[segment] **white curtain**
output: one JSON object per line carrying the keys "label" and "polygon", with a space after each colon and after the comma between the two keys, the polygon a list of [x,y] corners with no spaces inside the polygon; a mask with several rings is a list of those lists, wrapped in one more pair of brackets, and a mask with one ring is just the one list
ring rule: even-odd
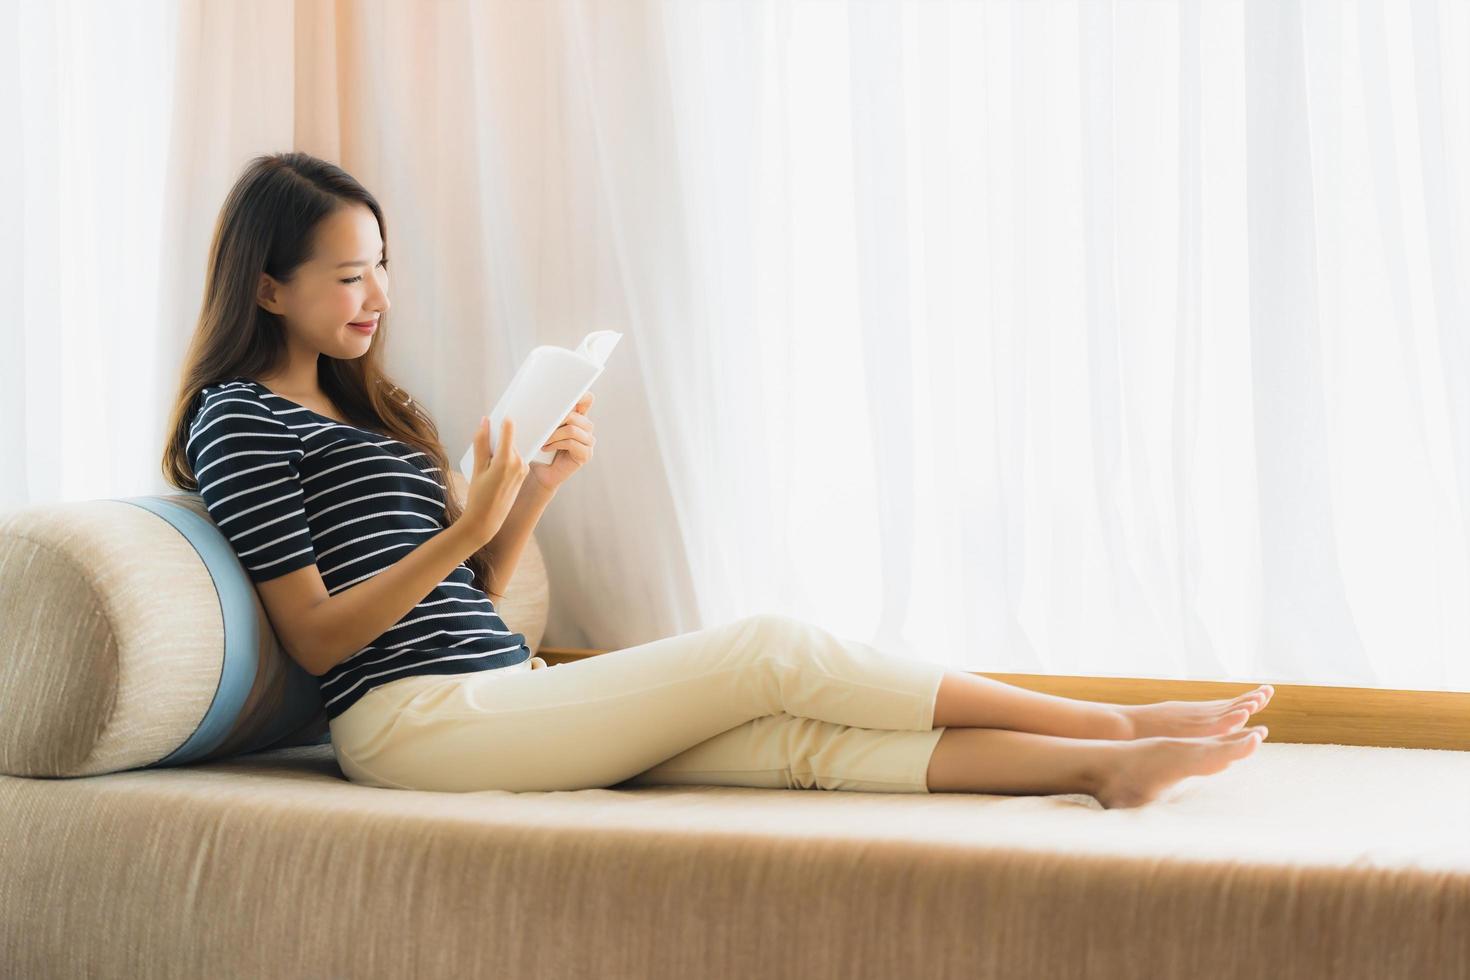
{"label": "white curtain", "polygon": [[[178,16],[171,5],[0,1],[0,244],[0,291],[6,303],[0,332],[0,507],[113,494],[113,489],[134,487],[159,470],[163,422],[147,399],[137,396],[169,381],[154,350],[166,340],[161,324],[160,254],[169,233],[161,206],[166,180]],[[192,270],[198,277],[204,259],[197,257]]]}
{"label": "white curtain", "polygon": [[[2,39],[8,129],[23,136],[6,181],[4,267],[14,286],[0,383],[6,502],[155,492],[161,415],[199,297],[209,222],[246,157],[295,147],[340,161],[384,201],[395,265],[390,365],[434,411],[454,459],[527,350],[612,326],[627,335],[596,387],[597,456],[560,494],[538,532],[554,587],[548,644],[619,648],[764,609],[787,612],[901,654],[973,669],[1470,690],[1470,107],[1470,9],[1458,0],[1210,2],[780,2],[201,4],[183,1],[108,14],[109,6],[23,4],[7,20],[44,36]],[[126,134],[97,129],[111,98],[129,104]],[[90,39],[125,48],[104,71],[87,60]],[[160,399],[125,403],[138,383],[157,385]],[[135,281],[128,270],[159,256],[165,268]]]}

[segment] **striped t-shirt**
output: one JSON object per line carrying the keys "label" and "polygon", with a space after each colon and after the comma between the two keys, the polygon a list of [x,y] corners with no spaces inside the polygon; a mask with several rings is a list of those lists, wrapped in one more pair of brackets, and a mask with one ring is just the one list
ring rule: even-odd
{"label": "striped t-shirt", "polygon": [[[205,387],[189,426],[186,455],[211,518],[230,541],[253,582],[261,583],[315,563],[329,595],[336,595],[380,573],[443,528],[444,490],[438,471],[421,451],[377,432],[340,423],[275,394],[253,379],[239,377]],[[466,673],[515,665],[532,658],[523,634],[509,630],[486,593],[474,585],[470,567],[462,563],[392,627],[318,678],[328,719],[336,718],[374,687],[409,675]]]}

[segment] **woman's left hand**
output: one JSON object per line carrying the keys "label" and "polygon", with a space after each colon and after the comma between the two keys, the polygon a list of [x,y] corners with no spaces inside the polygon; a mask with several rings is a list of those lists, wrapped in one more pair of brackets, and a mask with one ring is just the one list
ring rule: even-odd
{"label": "woman's left hand", "polygon": [[592,457],[595,440],[592,421],[585,414],[593,400],[593,394],[589,390],[579,401],[564,421],[551,435],[541,449],[556,450],[552,463],[531,462],[529,466],[530,475],[534,477],[542,488],[553,491]]}

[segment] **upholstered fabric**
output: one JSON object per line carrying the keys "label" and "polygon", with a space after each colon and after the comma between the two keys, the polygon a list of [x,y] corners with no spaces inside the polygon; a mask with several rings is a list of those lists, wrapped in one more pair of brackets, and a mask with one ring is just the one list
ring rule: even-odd
{"label": "upholstered fabric", "polygon": [[[99,774],[143,767],[197,763],[275,747],[324,742],[329,736],[317,681],[283,651],[249,577],[197,494],[180,493],[34,506],[0,514],[0,772],[22,776],[55,777]],[[496,605],[502,616],[537,651],[546,625],[547,587],[544,565],[533,537],[515,573],[513,593]]]}
{"label": "upholstered fabric", "polygon": [[1267,743],[1220,774],[1186,779],[1148,807],[1105,811],[1089,795],[1035,797],[645,786],[561,792],[447,794],[367,788],[344,780],[328,746],[295,747],[193,766],[66,780],[0,779],[0,961],[14,977],[296,977],[735,978],[1192,978],[1450,978],[1470,974],[1470,752]]}

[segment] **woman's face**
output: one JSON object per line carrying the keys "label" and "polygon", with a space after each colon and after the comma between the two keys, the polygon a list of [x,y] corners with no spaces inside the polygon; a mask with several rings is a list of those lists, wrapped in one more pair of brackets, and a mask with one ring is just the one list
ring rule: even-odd
{"label": "woman's face", "polygon": [[359,330],[352,323],[373,323],[391,307],[387,295],[388,277],[379,227],[371,209],[357,203],[336,210],[318,225],[313,257],[298,268],[292,282],[283,284],[262,273],[259,298],[260,306],[284,317],[289,342],[298,354],[314,357],[318,353],[341,359],[355,359],[368,351],[376,331]]}

